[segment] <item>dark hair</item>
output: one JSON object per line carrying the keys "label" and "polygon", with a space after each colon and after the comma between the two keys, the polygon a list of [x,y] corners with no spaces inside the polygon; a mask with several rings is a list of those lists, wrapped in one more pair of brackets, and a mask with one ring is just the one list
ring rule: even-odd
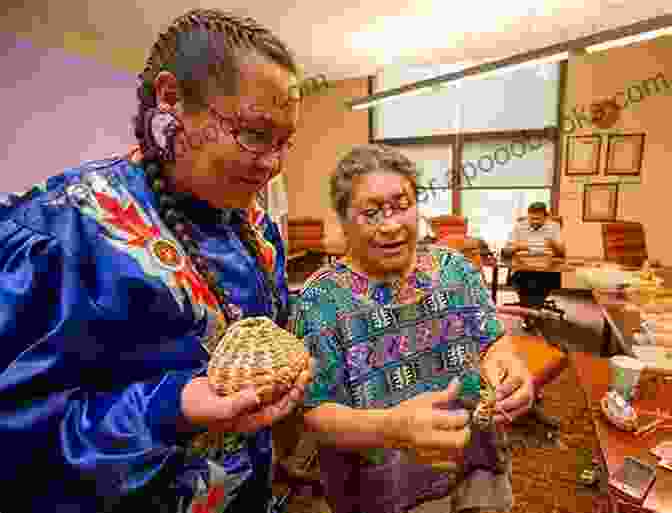
{"label": "dark hair", "polygon": [[547,208],[545,203],[541,202],[535,202],[531,204],[530,204],[528,208],[528,213],[534,213],[543,212],[545,215],[547,212]]}
{"label": "dark hair", "polygon": [[347,216],[347,211],[350,206],[352,198],[353,180],[358,176],[363,176],[374,172],[385,171],[398,174],[408,179],[411,183],[415,192],[417,193],[417,179],[418,173],[416,165],[398,150],[385,145],[362,145],[354,148],[340,160],[330,179],[330,194],[332,206],[341,220],[345,220]]}
{"label": "dark hair", "polygon": [[139,102],[138,113],[133,120],[135,133],[146,160],[152,160],[156,158],[146,140],[146,111],[157,107],[154,88],[154,80],[161,71],[169,71],[176,76],[182,104],[186,111],[197,111],[206,107],[208,99],[215,87],[227,94],[236,94],[239,83],[239,62],[242,57],[249,54],[257,54],[279,65],[298,76],[300,72],[293,55],[281,40],[251,18],[244,18],[216,9],[193,9],[173,21],[167,30],[161,33],[152,48],[144,70],[139,76],[140,82],[137,92]]}
{"label": "dark hair", "polygon": [[[158,198],[159,214],[168,227],[180,240],[199,273],[204,277],[209,287],[215,294],[226,318],[231,321],[234,317],[229,294],[217,282],[206,260],[202,256],[198,245],[188,233],[190,223],[187,216],[178,207],[175,191],[168,191],[163,176],[164,159],[170,160],[169,156],[152,141],[150,122],[157,111],[157,102],[153,83],[160,72],[169,71],[175,75],[181,102],[185,111],[197,112],[208,107],[207,103],[215,88],[221,93],[235,95],[239,86],[239,72],[241,59],[249,55],[257,55],[283,67],[295,75],[299,74],[293,55],[277,37],[250,18],[242,18],[214,9],[193,9],[174,21],[153,46],[144,71],[139,76],[141,83],[138,89],[139,108],[134,120],[135,134],[139,142],[147,183]],[[283,304],[274,277],[261,263],[265,283],[280,324],[284,323],[289,315],[287,306]],[[253,229],[243,220],[240,230],[241,241],[257,261],[261,261],[261,253]],[[172,126],[169,132],[174,136],[176,126]]]}

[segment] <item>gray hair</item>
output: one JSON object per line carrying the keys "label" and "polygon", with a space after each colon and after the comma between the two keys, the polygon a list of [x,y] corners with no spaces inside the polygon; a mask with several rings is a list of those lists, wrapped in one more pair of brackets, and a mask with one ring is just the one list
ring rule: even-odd
{"label": "gray hair", "polygon": [[395,149],[385,145],[362,145],[354,148],[340,160],[330,179],[330,196],[332,207],[342,221],[347,219],[347,211],[351,204],[354,178],[376,172],[391,172],[402,176],[410,181],[416,194],[417,188],[418,171],[416,166],[411,160]]}

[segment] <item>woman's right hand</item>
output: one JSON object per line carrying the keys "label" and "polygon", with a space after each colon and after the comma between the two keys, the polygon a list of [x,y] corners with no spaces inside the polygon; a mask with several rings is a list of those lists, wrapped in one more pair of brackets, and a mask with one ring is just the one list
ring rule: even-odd
{"label": "woman's right hand", "polygon": [[302,402],[305,389],[312,379],[312,370],[315,364],[311,361],[310,366],[298,378],[291,390],[274,403],[262,405],[260,400],[253,388],[243,390],[237,393],[223,397],[216,394],[210,385],[207,377],[199,377],[194,379],[183,388],[181,396],[181,407],[183,416],[188,424],[202,426],[213,432],[246,433],[252,433],[269,426],[285,417],[294,410],[296,406]]}
{"label": "woman's right hand", "polygon": [[399,448],[410,450],[415,453],[419,460],[434,461],[447,461],[458,462],[462,460],[464,447],[469,443],[471,436],[469,424],[469,414],[464,410],[453,410],[439,409],[440,406],[449,403],[457,398],[461,385],[459,381],[451,384],[446,390],[435,392],[428,392],[406,401],[391,409],[388,436]]}

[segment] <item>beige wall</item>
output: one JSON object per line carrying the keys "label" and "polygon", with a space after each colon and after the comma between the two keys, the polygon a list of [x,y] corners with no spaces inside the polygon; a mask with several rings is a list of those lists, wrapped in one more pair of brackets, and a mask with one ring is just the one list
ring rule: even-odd
{"label": "beige wall", "polygon": [[[583,129],[577,126],[572,135],[603,134],[599,176],[590,177],[592,183],[609,181],[603,172],[607,154],[606,133],[645,133],[645,143],[640,184],[619,185],[617,219],[640,221],[645,225],[650,259],[660,259],[665,265],[672,265],[672,239],[669,234],[672,215],[672,90],[672,35],[628,47],[610,49],[600,53],[572,56],[568,66],[565,112],[567,116],[575,106],[588,108],[591,103],[612,97],[617,93],[625,91],[634,101],[621,110],[620,120],[609,131],[592,128],[585,121]],[[564,174],[564,159],[563,155],[559,214],[564,217],[564,233],[569,255],[602,256],[600,223],[582,223],[583,196],[581,185],[570,181]],[[642,82],[661,73],[667,78],[667,91],[660,81],[660,90],[656,94],[653,82]],[[573,122],[565,120],[563,130],[570,131]],[[616,101],[623,106],[626,97],[619,95]],[[645,92],[640,102],[639,91]]]}
{"label": "beige wall", "polygon": [[368,110],[350,111],[345,104],[346,99],[367,95],[367,78],[337,81],[324,92],[306,98],[302,111],[296,139],[296,144],[289,157],[285,170],[290,218],[311,216],[325,220],[327,236],[327,241],[340,238],[341,231],[336,217],[329,206],[328,187],[328,177],[334,169],[339,158],[355,145],[366,144],[368,140]]}

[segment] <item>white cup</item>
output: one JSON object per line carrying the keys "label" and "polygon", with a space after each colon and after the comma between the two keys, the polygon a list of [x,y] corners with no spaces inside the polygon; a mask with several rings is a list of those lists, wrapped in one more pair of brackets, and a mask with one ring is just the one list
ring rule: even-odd
{"label": "white cup", "polygon": [[610,358],[610,390],[614,390],[626,400],[630,400],[635,397],[641,373],[645,366],[643,362],[635,358],[622,355],[618,355]]}

